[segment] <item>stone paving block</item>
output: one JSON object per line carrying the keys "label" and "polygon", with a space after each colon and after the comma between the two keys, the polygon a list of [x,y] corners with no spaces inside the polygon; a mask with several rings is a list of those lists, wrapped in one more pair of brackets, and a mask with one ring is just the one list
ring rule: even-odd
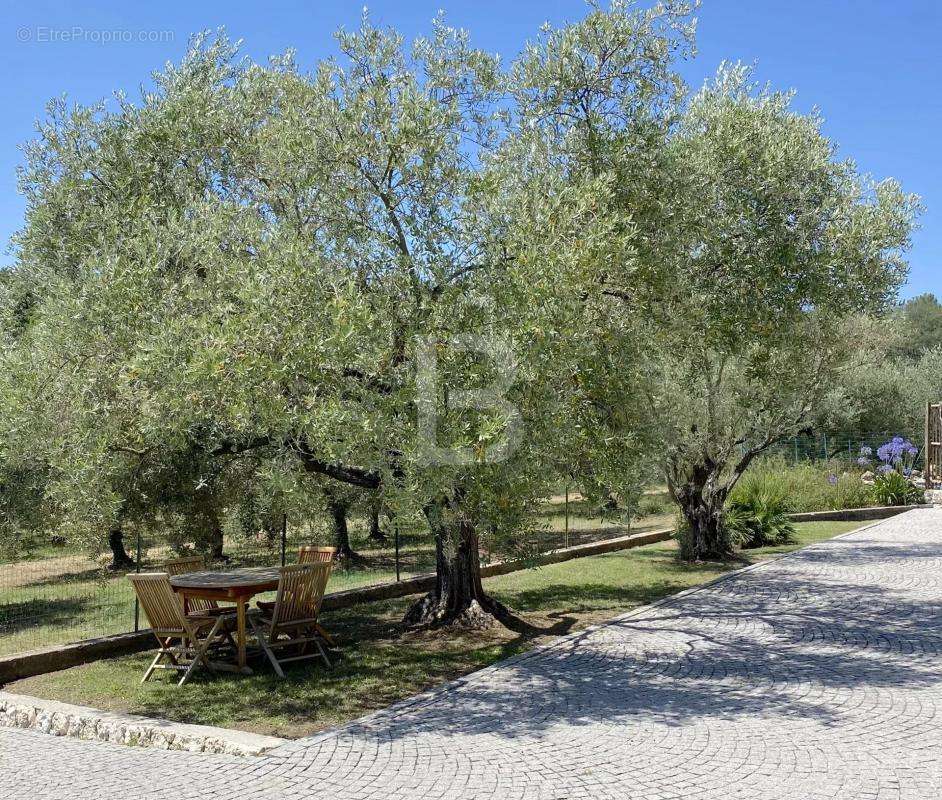
{"label": "stone paving block", "polygon": [[137,800],[166,797],[167,787],[198,787],[203,798],[330,798],[334,800],[442,800],[619,798],[654,800],[862,800],[939,800],[942,788],[942,509],[919,509],[688,592],[484,670],[448,686],[337,729],[251,758],[176,751],[152,751],[15,730],[0,730],[0,797],[81,800],[111,796]]}

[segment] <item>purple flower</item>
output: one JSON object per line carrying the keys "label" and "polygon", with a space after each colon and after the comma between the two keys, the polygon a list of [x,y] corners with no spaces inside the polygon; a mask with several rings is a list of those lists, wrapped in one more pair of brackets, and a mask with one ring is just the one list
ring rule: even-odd
{"label": "purple flower", "polygon": [[837,476],[833,474],[829,474],[827,478],[828,483],[833,486],[837,485],[839,480]]}
{"label": "purple flower", "polygon": [[887,464],[881,464],[876,471],[878,474],[885,475],[895,471],[891,465]]}
{"label": "purple flower", "polygon": [[911,445],[910,446],[907,450],[907,452],[910,456],[914,456],[918,455],[919,450],[915,446]]}
{"label": "purple flower", "polygon": [[901,437],[898,436],[893,438],[890,442],[895,445],[903,445],[905,440]]}
{"label": "purple flower", "polygon": [[873,449],[869,446],[865,445],[861,447],[859,453],[861,457],[870,457],[873,453]]}
{"label": "purple flower", "polygon": [[862,467],[868,467],[872,464],[869,458],[862,456],[857,459],[857,464]]}

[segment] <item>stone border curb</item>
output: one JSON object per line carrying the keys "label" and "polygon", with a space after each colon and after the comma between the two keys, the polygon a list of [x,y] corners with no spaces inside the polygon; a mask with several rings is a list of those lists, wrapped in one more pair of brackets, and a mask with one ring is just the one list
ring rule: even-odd
{"label": "stone border curb", "polygon": [[793,513],[787,515],[794,522],[833,521],[858,521],[881,520],[889,518],[905,512],[922,508],[930,508],[932,504],[920,504],[916,505],[871,507],[851,509]]}
{"label": "stone border curb", "polygon": [[255,756],[290,742],[285,739],[208,726],[177,723],[159,719],[122,714],[0,691],[0,727],[15,728],[36,731],[53,735],[159,749],[241,756]]}

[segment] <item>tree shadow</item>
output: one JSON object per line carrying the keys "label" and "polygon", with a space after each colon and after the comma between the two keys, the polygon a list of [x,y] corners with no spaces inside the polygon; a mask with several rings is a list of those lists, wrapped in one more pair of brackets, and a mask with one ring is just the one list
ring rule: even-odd
{"label": "tree shadow", "polygon": [[47,625],[68,623],[82,617],[89,603],[81,598],[60,598],[56,599],[37,598],[28,600],[0,604],[0,635],[10,635],[22,631]]}
{"label": "tree shadow", "polygon": [[[773,716],[798,717],[837,727],[855,710],[844,702],[848,691],[934,688],[942,683],[942,602],[938,600],[942,577],[935,578],[935,589],[920,582],[921,572],[899,562],[912,558],[942,559],[942,545],[925,544],[897,547],[880,542],[853,541],[852,548],[814,547],[760,574],[744,572],[691,594],[565,639],[492,672],[459,681],[458,688],[343,730],[342,735],[395,739],[430,732],[447,736],[486,734],[504,738],[539,737],[550,728],[638,723],[683,726],[720,718],[728,720]],[[536,594],[563,602],[574,598],[567,587],[552,587]],[[866,566],[877,564],[894,568],[877,583]],[[607,589],[618,602],[636,598],[631,590]],[[821,560],[837,561],[827,569],[816,570]]]}

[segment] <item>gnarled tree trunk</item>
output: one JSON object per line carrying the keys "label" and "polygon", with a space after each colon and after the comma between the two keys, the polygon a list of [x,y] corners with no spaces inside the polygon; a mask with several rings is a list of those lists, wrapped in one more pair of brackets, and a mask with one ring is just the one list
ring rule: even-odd
{"label": "gnarled tree trunk", "polygon": [[689,483],[678,486],[670,486],[671,493],[678,504],[688,529],[689,540],[682,544],[681,557],[693,561],[726,559],[733,555],[732,548],[723,528],[724,507],[727,491],[723,490],[715,491],[707,486]]}
{"label": "gnarled tree trunk", "polygon": [[350,543],[347,516],[350,504],[333,496],[328,498],[328,508],[332,518],[334,530],[334,545],[336,549],[336,557],[344,561],[359,560],[360,556],[353,549]]}
{"label": "gnarled tree trunk", "polygon": [[385,544],[387,540],[387,536],[382,530],[380,526],[380,505],[377,503],[370,506],[369,516],[370,520],[369,541],[379,544]]}
{"label": "gnarled tree trunk", "polygon": [[108,544],[112,554],[112,561],[107,568],[114,571],[135,567],[135,562],[126,551],[123,536],[123,527],[119,524],[111,528],[108,534]]}
{"label": "gnarled tree trunk", "polygon": [[436,556],[436,588],[410,608],[404,620],[407,625],[432,627],[453,626],[473,628],[486,628],[499,621],[505,624],[513,618],[506,608],[486,594],[482,586],[478,534],[472,522],[448,507],[447,501],[439,500],[426,507],[425,513],[435,538]]}
{"label": "gnarled tree trunk", "polygon": [[681,540],[681,557],[691,561],[727,559],[734,555],[731,541],[724,528],[725,505],[730,493],[755,456],[767,448],[774,440],[770,438],[760,445],[748,450],[736,461],[700,454],[695,458],[678,455],[667,465],[666,474],[668,488],[672,498],[679,506],[688,530],[688,540]]}

